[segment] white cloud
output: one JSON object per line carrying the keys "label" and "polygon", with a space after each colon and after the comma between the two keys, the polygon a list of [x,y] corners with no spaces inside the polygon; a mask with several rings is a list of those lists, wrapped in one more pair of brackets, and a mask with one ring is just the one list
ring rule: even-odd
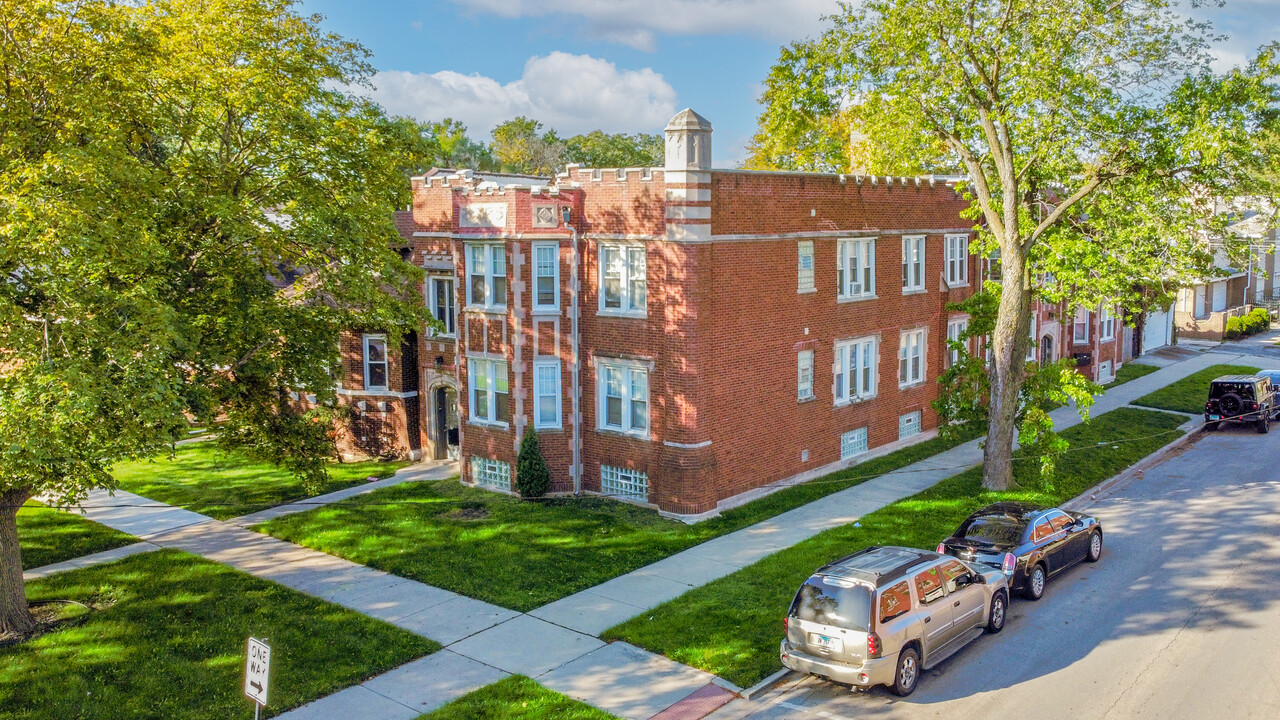
{"label": "white cloud", "polygon": [[559,16],[579,16],[586,21],[588,31],[604,39],[651,51],[656,48],[655,35],[700,35],[749,34],[780,40],[789,40],[817,33],[822,29],[821,16],[838,11],[836,0],[563,0],[550,4],[542,0],[450,0],[470,13],[485,13],[507,18]]}
{"label": "white cloud", "polygon": [[411,116],[423,120],[439,120],[449,117],[465,122],[472,137],[483,141],[495,125],[518,115],[531,117],[564,136],[599,129],[609,132],[660,132],[676,110],[676,91],[653,69],[619,70],[613,63],[589,56],[554,52],[544,57],[535,56],[526,62],[521,79],[504,84],[490,77],[446,71],[427,74],[399,71],[381,71],[372,79],[376,89],[368,94],[391,114]]}

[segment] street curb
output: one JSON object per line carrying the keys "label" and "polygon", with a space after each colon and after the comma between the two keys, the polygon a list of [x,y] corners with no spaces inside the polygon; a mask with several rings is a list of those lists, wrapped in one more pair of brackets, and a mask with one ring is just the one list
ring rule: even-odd
{"label": "street curb", "polygon": [[750,700],[768,690],[780,681],[792,671],[786,668],[783,668],[768,676],[746,690],[740,690],[738,693],[740,697],[746,700]]}
{"label": "street curb", "polygon": [[1182,435],[1118,474],[1088,489],[1060,506],[1063,509],[1073,511],[1084,510],[1103,495],[1142,475],[1145,471],[1161,463],[1169,456],[1195,440],[1205,432],[1205,422],[1201,421],[1189,429]]}

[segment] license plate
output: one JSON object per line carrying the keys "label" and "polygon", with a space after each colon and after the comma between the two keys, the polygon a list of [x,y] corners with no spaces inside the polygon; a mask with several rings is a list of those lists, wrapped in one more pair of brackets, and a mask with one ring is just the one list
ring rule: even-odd
{"label": "license plate", "polygon": [[1209,414],[1209,420],[1220,420],[1221,418],[1220,416],[1215,414],[1211,414],[1210,416]]}
{"label": "license plate", "polygon": [[818,647],[822,647],[832,651],[839,652],[842,648],[842,643],[841,639],[820,634],[814,633],[810,633],[809,639],[811,644]]}

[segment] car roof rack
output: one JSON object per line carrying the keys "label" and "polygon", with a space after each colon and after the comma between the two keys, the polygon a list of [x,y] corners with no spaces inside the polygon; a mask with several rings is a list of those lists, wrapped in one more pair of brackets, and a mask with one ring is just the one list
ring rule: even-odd
{"label": "car roof rack", "polygon": [[873,546],[825,565],[814,573],[826,577],[856,580],[876,587],[880,587],[904,575],[906,571],[925,561],[929,561],[942,557],[936,553],[910,548],[891,546]]}

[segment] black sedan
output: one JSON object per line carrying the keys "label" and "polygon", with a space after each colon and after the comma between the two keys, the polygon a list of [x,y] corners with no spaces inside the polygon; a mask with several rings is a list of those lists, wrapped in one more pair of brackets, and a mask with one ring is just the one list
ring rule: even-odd
{"label": "black sedan", "polygon": [[966,518],[954,534],[939,545],[937,551],[968,561],[981,563],[1001,568],[1010,578],[1010,588],[1036,601],[1043,595],[1048,579],[1081,561],[1096,562],[1101,556],[1103,535],[1101,524],[1093,516],[1025,503],[1003,502],[983,508]]}

